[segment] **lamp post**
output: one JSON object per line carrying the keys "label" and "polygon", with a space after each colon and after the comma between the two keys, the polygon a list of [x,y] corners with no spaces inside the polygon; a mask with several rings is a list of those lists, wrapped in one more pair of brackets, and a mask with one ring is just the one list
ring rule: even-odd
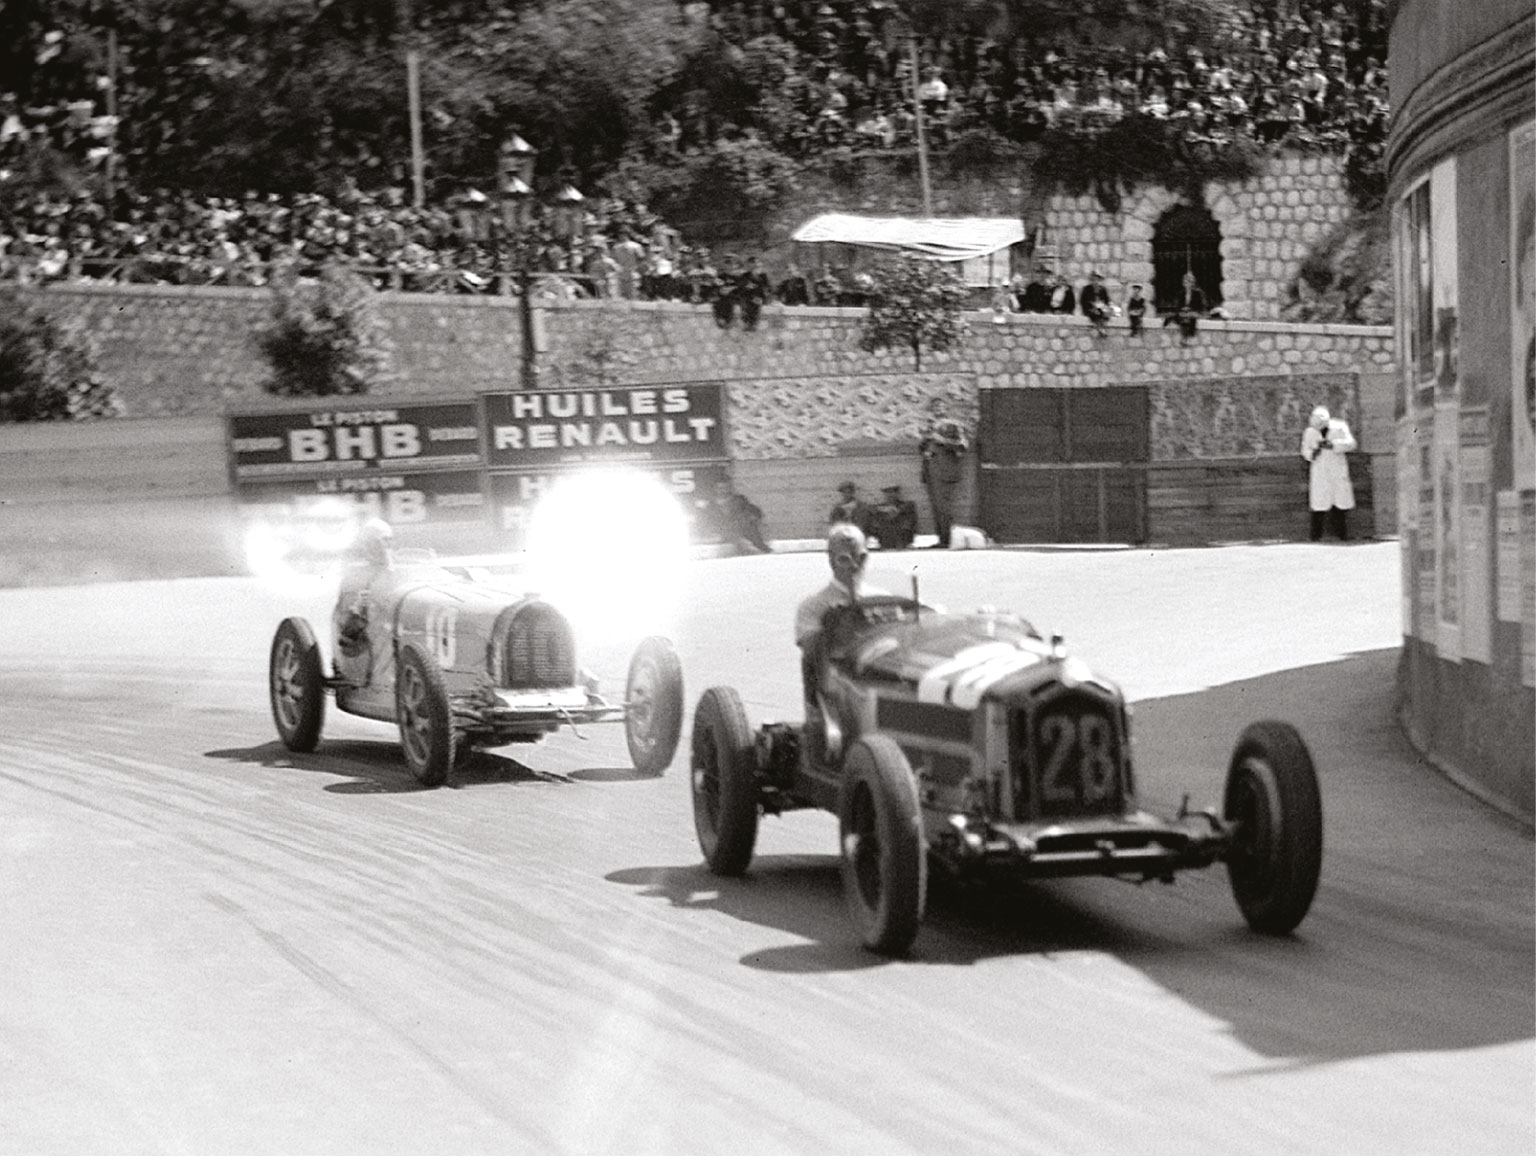
{"label": "lamp post", "polygon": [[533,196],[532,181],[538,151],[515,132],[503,142],[498,153],[498,189],[500,196],[500,242],[497,247],[498,261],[502,261],[507,237],[511,238],[518,292],[522,351],[521,383],[524,390],[537,388],[537,374],[534,323],[531,296],[531,216]]}

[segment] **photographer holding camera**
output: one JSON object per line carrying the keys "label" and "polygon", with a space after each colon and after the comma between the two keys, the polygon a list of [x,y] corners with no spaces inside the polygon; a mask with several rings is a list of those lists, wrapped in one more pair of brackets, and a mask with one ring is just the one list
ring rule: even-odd
{"label": "photographer holding camera", "polygon": [[1322,539],[1325,520],[1331,524],[1332,533],[1340,540],[1348,540],[1347,511],[1355,507],[1355,498],[1345,455],[1356,448],[1357,444],[1346,421],[1332,418],[1327,408],[1318,405],[1312,412],[1308,427],[1302,436],[1301,455],[1310,465],[1309,499],[1310,511],[1310,540],[1315,541]]}

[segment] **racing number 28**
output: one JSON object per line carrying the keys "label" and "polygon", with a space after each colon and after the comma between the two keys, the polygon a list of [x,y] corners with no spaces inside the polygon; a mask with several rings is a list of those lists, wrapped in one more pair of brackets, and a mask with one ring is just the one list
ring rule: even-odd
{"label": "racing number 28", "polygon": [[1118,766],[1115,736],[1109,720],[1101,714],[1086,713],[1075,717],[1064,714],[1047,715],[1041,722],[1040,735],[1045,762],[1040,779],[1043,798],[1048,803],[1081,803],[1087,805],[1103,802],[1113,797]]}

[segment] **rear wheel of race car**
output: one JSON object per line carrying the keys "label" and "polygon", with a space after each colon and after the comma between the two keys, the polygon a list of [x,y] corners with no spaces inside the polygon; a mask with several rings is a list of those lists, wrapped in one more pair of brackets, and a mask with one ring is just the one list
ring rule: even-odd
{"label": "rear wheel of race car", "polygon": [[671,641],[659,636],[645,638],[638,646],[630,663],[626,685],[625,734],[632,762],[637,771],[646,775],[661,775],[671,763],[679,741],[682,722],[684,689],[681,663]]}
{"label": "rear wheel of race car", "polygon": [[396,714],[406,763],[411,772],[424,786],[435,787],[443,784],[455,762],[458,740],[452,724],[451,710],[440,669],[430,656],[412,642],[400,650],[396,673]]}
{"label": "rear wheel of race car", "polygon": [[758,802],[754,740],[738,693],[730,687],[712,687],[703,694],[694,713],[691,750],[691,788],[697,837],[709,869],[716,874],[728,876],[744,874],[752,858],[758,826]]}
{"label": "rear wheel of race car", "polygon": [[911,946],[923,917],[926,899],[927,865],[917,784],[907,759],[895,742],[883,734],[865,735],[851,747],[845,760],[840,819],[843,885],[848,905],[865,947],[886,955],[902,954]]}
{"label": "rear wheel of race car", "polygon": [[1241,735],[1230,764],[1224,796],[1224,817],[1235,826],[1234,841],[1226,860],[1237,904],[1251,928],[1264,934],[1286,935],[1307,915],[1318,885],[1322,852],[1322,815],[1319,785],[1311,755],[1296,728],[1284,722],[1268,721],[1251,724]]}
{"label": "rear wheel of race car", "polygon": [[324,718],[325,694],[323,667],[319,646],[312,629],[305,619],[291,616],[280,624],[274,636],[269,659],[269,693],[272,713],[281,741],[291,751],[312,752],[318,744]]}

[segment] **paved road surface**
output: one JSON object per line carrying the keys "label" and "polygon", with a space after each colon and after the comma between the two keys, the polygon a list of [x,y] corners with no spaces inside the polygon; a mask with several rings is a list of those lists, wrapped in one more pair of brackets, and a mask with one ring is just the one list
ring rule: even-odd
{"label": "paved road surface", "polygon": [[[479,758],[449,790],[416,790],[388,727],[331,713],[319,752],[292,757],[274,741],[263,681],[270,631],[285,613],[327,619],[326,591],[223,578],[0,591],[0,1153],[30,1156],[153,1153],[946,1153],[1527,1153],[1536,1143],[1532,843],[1527,836],[1420,765],[1390,721],[1399,622],[1396,543],[1177,551],[920,552],[878,560],[896,582],[917,562],[927,599],[1016,607],[1123,682],[1137,706],[1139,778],[1154,808],[1215,801],[1231,744],[1243,723],[1267,715],[1295,720],[1311,742],[1323,776],[1327,849],[1317,905],[1294,938],[1267,941],[1245,931],[1219,869],[1161,887],[1074,880],[976,896],[937,895],[911,960],[883,961],[855,947],[842,907],[831,817],[804,813],[765,822],[753,871],[739,881],[716,880],[698,866],[682,754],[663,780],[632,778],[617,727]],[[707,684],[737,684],[754,721],[793,715],[799,692],[788,624],[795,599],[824,579],[820,557],[804,555],[696,562],[675,630],[693,702]],[[623,673],[618,640],[591,651],[600,672]]]}

